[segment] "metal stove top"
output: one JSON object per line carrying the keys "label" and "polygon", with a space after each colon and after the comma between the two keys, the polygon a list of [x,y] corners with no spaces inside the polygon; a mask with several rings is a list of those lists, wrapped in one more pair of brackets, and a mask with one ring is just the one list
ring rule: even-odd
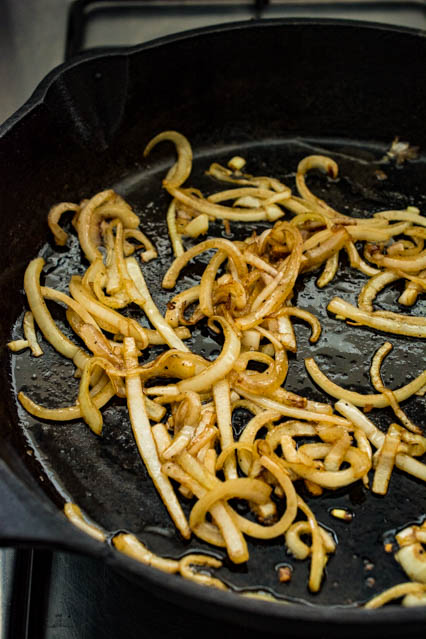
{"label": "metal stove top", "polygon": [[[312,0],[308,2],[275,0],[78,0],[71,2],[64,0],[0,0],[0,123],[6,119],[27,100],[42,78],[57,65],[83,50],[95,47],[132,45],[172,33],[209,25],[259,18],[294,17],[321,17],[376,21],[426,30],[426,0],[356,0]],[[0,549],[0,639],[133,639],[142,635],[150,639],[163,639],[173,633],[175,639],[189,639],[199,635],[205,625],[205,619],[159,600],[135,586],[123,601],[122,579],[98,561],[65,553],[35,550]],[[244,631],[246,639],[254,637],[253,632],[221,623],[221,636],[233,637]],[[113,607],[107,606],[106,601],[115,603]],[[145,611],[141,626],[141,610]]]}

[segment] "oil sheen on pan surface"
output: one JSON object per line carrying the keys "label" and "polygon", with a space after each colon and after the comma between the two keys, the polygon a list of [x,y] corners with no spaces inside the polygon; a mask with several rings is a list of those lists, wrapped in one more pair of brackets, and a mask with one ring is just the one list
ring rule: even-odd
{"label": "oil sheen on pan surface", "polygon": [[[176,559],[190,552],[199,551],[223,559],[223,567],[214,574],[234,590],[264,590],[282,599],[312,604],[352,606],[365,601],[393,585],[409,580],[391,553],[385,553],[384,544],[394,542],[394,532],[412,523],[421,523],[426,507],[424,484],[395,468],[386,497],[375,495],[359,481],[344,489],[328,490],[314,498],[299,480],[297,489],[313,511],[319,523],[334,536],[338,546],[327,562],[324,581],[319,593],[311,594],[307,588],[310,560],[298,561],[288,553],[282,536],[270,541],[247,539],[251,559],[238,567],[229,562],[223,549],[211,547],[193,536],[189,542],[179,537],[146,472],[135,445],[124,400],[115,398],[102,411],[104,420],[103,435],[97,438],[82,421],[58,423],[33,419],[21,407],[17,408],[30,466],[43,480],[43,485],[61,508],[65,500],[76,502],[94,522],[111,534],[121,530],[135,533],[155,554]],[[247,158],[247,173],[276,176],[295,191],[294,176],[298,162],[306,155],[323,154],[332,157],[339,164],[339,177],[333,180],[314,170],[307,179],[310,189],[341,213],[361,217],[386,209],[402,209],[410,205],[424,209],[426,196],[422,193],[426,163],[422,156],[398,166],[391,160],[383,160],[388,148],[330,140],[282,140],[276,139],[233,147],[194,148],[193,172],[185,185],[200,188],[205,195],[228,187],[204,175],[211,162],[225,163],[236,154]],[[423,340],[382,333],[366,327],[350,326],[328,313],[325,306],[336,295],[354,304],[367,277],[348,265],[347,255],[341,252],[337,277],[322,290],[315,286],[320,270],[299,277],[294,304],[317,315],[323,331],[316,345],[309,342],[310,328],[296,319],[297,354],[288,353],[290,362],[285,388],[317,401],[334,402],[311,382],[303,364],[306,357],[314,357],[323,372],[341,386],[364,393],[374,392],[368,379],[372,355],[387,340],[394,345],[383,366],[383,379],[393,389],[412,381],[424,369],[425,351]],[[120,193],[141,217],[141,230],[148,235],[160,256],[142,267],[154,300],[163,314],[168,301],[179,291],[198,282],[211,253],[196,258],[184,269],[173,292],[161,289],[161,279],[173,259],[165,219],[170,198],[160,186],[168,166],[157,164],[155,151],[133,174],[110,186]],[[33,400],[45,406],[58,407],[74,404],[79,389],[73,364],[63,359],[42,339],[43,356],[35,359],[27,351],[11,355],[14,392],[23,391]],[[70,232],[66,247],[58,248],[50,237],[40,253],[46,260],[44,284],[66,292],[70,274],[82,274],[88,265],[81,257],[75,231],[68,221],[65,228]],[[221,350],[221,340],[202,322],[186,344],[201,355],[214,359]],[[269,227],[269,223],[231,223],[230,235],[221,222],[210,223],[209,234],[240,241]],[[374,308],[401,312],[397,300],[404,286],[398,281],[379,294]],[[414,423],[423,424],[426,411],[425,397],[412,397],[403,408]],[[372,410],[368,416],[385,431],[394,418],[390,409]],[[54,317],[67,335],[71,336],[62,307],[48,303]],[[241,409],[234,414],[234,434],[237,439],[250,415]],[[402,312],[425,316],[426,302],[421,295],[414,308]],[[338,520],[330,514],[335,507],[345,509],[352,515],[351,521]],[[289,566],[293,574],[289,583],[279,583],[279,568]],[[148,327],[142,311],[132,306],[128,312]],[[22,337],[22,315],[13,328],[13,338]],[[162,351],[160,346],[146,350],[145,361]],[[193,501],[180,498],[185,512],[189,514]],[[242,514],[250,516],[245,504],[236,505]]]}

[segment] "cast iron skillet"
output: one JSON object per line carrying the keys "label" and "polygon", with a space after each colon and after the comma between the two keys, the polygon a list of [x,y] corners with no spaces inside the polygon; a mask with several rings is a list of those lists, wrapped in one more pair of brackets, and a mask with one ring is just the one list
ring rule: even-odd
{"label": "cast iron skillet", "polygon": [[[142,226],[160,248],[160,260],[146,269],[146,277],[164,307],[159,281],[170,258],[163,217],[168,198],[160,191],[161,179],[172,158],[169,147],[158,148],[146,163],[140,157],[146,142],[159,131],[175,128],[189,137],[197,154],[192,184],[206,189],[218,188],[202,174],[212,160],[225,161],[237,151],[248,158],[252,173],[275,173],[290,183],[297,161],[307,153],[327,151],[339,161],[342,178],[335,185],[314,177],[312,187],[343,209],[347,206],[358,215],[382,208],[424,204],[425,156],[400,168],[381,160],[394,136],[426,148],[425,33],[370,24],[337,21],[281,20],[226,25],[170,37],[137,47],[86,54],[50,73],[27,103],[0,129],[0,147],[2,172],[0,290],[3,314],[0,329],[2,345],[18,333],[24,304],[22,281],[27,262],[40,251],[47,261],[47,283],[61,286],[70,269],[78,270],[74,239],[60,252],[49,243],[45,213],[54,201],[77,201],[111,185],[128,198],[142,218]],[[177,538],[137,458],[123,407],[119,403],[105,411],[105,435],[97,440],[82,423],[54,425],[32,420],[16,405],[15,390],[23,388],[38,401],[72,402],[76,390],[64,380],[70,369],[49,351],[37,362],[26,354],[12,358],[3,346],[1,421],[0,541],[6,545],[34,544],[94,554],[155,592],[182,605],[265,630],[291,632],[297,636],[320,630],[336,637],[348,623],[368,634],[379,630],[393,636],[404,630],[420,637],[426,610],[391,607],[376,611],[357,610],[355,604],[406,578],[394,560],[383,553],[383,539],[397,528],[418,520],[425,510],[424,485],[396,473],[387,501],[369,495],[358,485],[314,502],[320,521],[345,539],[329,566],[327,579],[320,594],[312,598],[305,589],[308,566],[286,556],[282,542],[253,545],[249,567],[234,571],[226,564],[221,577],[237,590],[263,588],[291,601],[293,605],[280,605],[205,588],[142,566],[83,535],[66,522],[58,508],[70,497],[109,532],[126,529],[138,534],[157,553],[178,557],[193,549],[207,551],[201,542],[184,543]],[[344,266],[336,284],[319,294],[312,276],[299,294],[299,304],[318,313],[326,331],[315,353],[335,380],[367,393],[369,357],[386,338],[366,329],[355,329],[350,335],[322,309],[334,293],[354,301],[363,279]],[[385,370],[397,386],[421,372],[424,346],[402,338],[390,340],[396,345]],[[309,351],[306,329],[297,327],[300,355],[292,363],[288,388],[318,399],[322,396],[304,375],[302,361]],[[277,582],[276,566],[287,561],[295,566],[291,592]],[[338,505],[350,507],[356,515],[350,526],[331,519],[329,509]],[[203,328],[194,338],[195,347],[211,354],[220,347]],[[416,398],[406,409],[418,422],[425,418],[425,402]],[[380,297],[382,308],[393,308],[396,292]],[[186,283],[199,275],[201,261],[185,272]],[[386,171],[387,180],[377,180],[377,170]],[[385,412],[380,424],[387,425],[392,417]],[[232,229],[236,238],[251,231]]]}

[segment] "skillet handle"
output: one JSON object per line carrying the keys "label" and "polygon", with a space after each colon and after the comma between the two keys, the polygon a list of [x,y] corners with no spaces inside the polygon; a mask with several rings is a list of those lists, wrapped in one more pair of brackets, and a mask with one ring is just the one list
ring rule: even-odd
{"label": "skillet handle", "polygon": [[23,481],[18,478],[2,459],[0,459],[0,546],[33,546],[52,547],[97,555],[104,554],[104,545],[87,536],[69,523],[59,510],[56,510],[48,500],[38,493],[31,491]]}

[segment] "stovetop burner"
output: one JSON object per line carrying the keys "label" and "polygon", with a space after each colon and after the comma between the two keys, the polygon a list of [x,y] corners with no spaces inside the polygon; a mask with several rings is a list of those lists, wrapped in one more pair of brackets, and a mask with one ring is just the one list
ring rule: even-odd
{"label": "stovetop burner", "polygon": [[[0,123],[10,116],[30,95],[38,83],[52,68],[81,51],[97,47],[132,45],[172,33],[203,26],[259,18],[296,17],[315,17],[361,19],[426,29],[426,2],[422,0],[356,0],[313,0],[309,2],[274,0],[79,0],[68,2],[50,0],[3,0],[0,9],[0,82],[3,89],[0,98]],[[154,639],[168,639],[171,633],[177,639],[190,639],[206,631],[206,618],[160,600],[135,585],[131,590],[122,587],[124,578],[114,573],[100,561],[71,554],[41,550],[18,550],[0,549],[0,638],[5,639],[133,639],[142,636]],[[254,637],[254,632],[221,622],[219,634],[223,637],[236,637],[242,632],[247,639]]]}

